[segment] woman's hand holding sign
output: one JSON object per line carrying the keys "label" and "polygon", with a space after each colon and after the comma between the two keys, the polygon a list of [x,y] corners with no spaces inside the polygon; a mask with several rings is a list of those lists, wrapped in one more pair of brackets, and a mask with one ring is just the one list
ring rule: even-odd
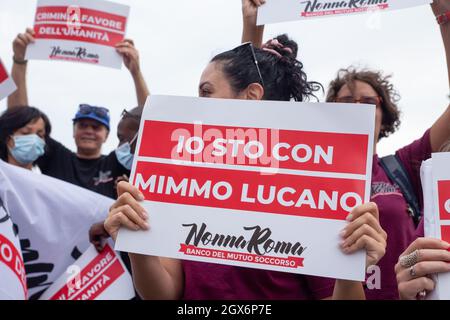
{"label": "woman's hand holding sign", "polygon": [[116,51],[122,56],[124,64],[130,72],[133,78],[135,85],[137,98],[139,107],[143,107],[147,98],[150,94],[150,93],[140,68],[140,64],[139,53],[135,46],[134,41],[130,39],[124,39],[123,41],[119,42],[115,45]]}
{"label": "woman's hand holding sign", "polygon": [[366,267],[377,264],[380,259],[384,256],[387,243],[387,233],[382,228],[379,221],[379,213],[377,205],[371,202],[355,207],[346,219],[351,222],[342,230],[341,235],[344,239],[341,244],[341,247],[344,253],[350,254],[362,249],[365,249],[367,253],[366,258]]}
{"label": "woman's hand holding sign", "polygon": [[119,196],[117,200],[110,209],[108,217],[104,223],[105,228],[115,242],[119,230],[122,226],[134,231],[143,230],[149,230],[148,218],[148,214],[139,202],[145,199],[144,197],[138,189],[127,182],[122,181],[117,184],[118,196]]}
{"label": "woman's hand holding sign", "polygon": [[19,34],[17,36],[14,40],[13,43],[14,60],[20,62],[26,61],[25,60],[25,56],[27,45],[34,42],[34,37],[35,33],[33,29],[29,28],[27,28],[25,33]]}
{"label": "woman's hand holding sign", "polygon": [[242,38],[242,43],[248,42],[252,42],[255,47],[260,47],[262,44],[262,39],[264,30],[264,26],[257,26],[257,16],[258,8],[265,3],[265,0],[242,0],[243,29]]}
{"label": "woman's hand holding sign", "polygon": [[134,75],[140,72],[139,51],[135,48],[134,41],[130,39],[124,39],[124,40],[116,44],[116,49],[119,54],[123,57],[123,59],[125,66],[129,69],[131,74]]}
{"label": "woman's hand holding sign", "polygon": [[439,239],[427,238],[419,238],[410,245],[400,257],[398,262],[395,267],[395,271],[397,276],[398,287],[400,298],[404,300],[409,300],[424,299],[428,292],[434,291],[435,285],[434,281],[430,276],[438,273],[450,272],[450,244]]}

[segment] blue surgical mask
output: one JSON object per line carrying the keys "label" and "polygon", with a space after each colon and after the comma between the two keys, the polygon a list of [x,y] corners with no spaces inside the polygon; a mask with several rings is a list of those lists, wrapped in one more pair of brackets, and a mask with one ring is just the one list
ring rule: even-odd
{"label": "blue surgical mask", "polygon": [[25,135],[13,136],[14,142],[14,147],[10,148],[10,152],[16,161],[23,165],[26,165],[32,163],[44,154],[45,142],[42,138],[35,134]]}
{"label": "blue surgical mask", "polygon": [[118,161],[122,166],[128,170],[131,170],[133,162],[134,155],[131,152],[131,145],[135,140],[137,137],[137,133],[134,138],[129,142],[124,143],[118,147],[115,151],[116,156]]}

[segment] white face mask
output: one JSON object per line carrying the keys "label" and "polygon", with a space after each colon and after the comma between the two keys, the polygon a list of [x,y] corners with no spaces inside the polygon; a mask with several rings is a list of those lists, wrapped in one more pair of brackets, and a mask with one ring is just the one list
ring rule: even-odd
{"label": "white face mask", "polygon": [[115,151],[116,156],[118,161],[122,166],[128,170],[131,170],[133,162],[134,156],[131,152],[131,146],[137,138],[138,134],[137,132],[136,134],[130,142],[123,143],[123,144],[118,147]]}

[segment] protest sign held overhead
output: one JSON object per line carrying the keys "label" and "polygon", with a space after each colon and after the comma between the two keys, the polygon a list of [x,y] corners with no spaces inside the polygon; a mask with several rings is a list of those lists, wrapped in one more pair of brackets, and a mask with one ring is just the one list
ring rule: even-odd
{"label": "protest sign held overhead", "polygon": [[41,296],[40,300],[128,300],[134,297],[135,294],[131,276],[125,267],[118,254],[112,250],[109,244],[107,243],[102,252],[98,254],[94,246],[90,246],[84,254],[73,264],[68,267],[66,272]]}
{"label": "protest sign held overhead", "polygon": [[[135,232],[121,229],[116,244],[117,250],[167,257],[345,279],[363,280],[365,273],[365,252],[359,252],[353,255],[345,255],[338,249],[339,233],[346,225],[346,218],[353,208],[369,200],[374,128],[374,107],[366,105],[329,104],[259,101],[249,101],[160,96],[152,96],[148,99],[143,115],[131,181],[145,195],[144,208],[152,214],[150,231]],[[356,123],[350,119],[360,119]]]}
{"label": "protest sign held overhead", "polygon": [[16,87],[14,82],[7,72],[5,67],[1,60],[0,61],[0,100],[1,100],[6,97],[12,93],[16,90]]}
{"label": "protest sign held overhead", "polygon": [[124,39],[125,35],[129,10],[128,6],[101,0],[96,1],[82,0],[38,0],[34,28],[36,41],[28,46],[26,54],[26,59],[61,60],[83,62],[115,68],[121,68],[122,59],[115,49],[115,45]]}
{"label": "protest sign held overhead", "polygon": [[331,17],[361,13],[385,12],[386,11],[407,8],[431,3],[431,0],[265,0],[267,2],[258,9],[258,16],[257,23],[258,25],[299,20],[307,20],[312,18],[325,17]]}

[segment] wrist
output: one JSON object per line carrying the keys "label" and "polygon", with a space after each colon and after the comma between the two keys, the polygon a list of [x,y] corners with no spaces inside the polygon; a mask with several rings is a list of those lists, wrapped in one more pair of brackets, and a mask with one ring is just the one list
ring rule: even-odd
{"label": "wrist", "polygon": [[131,73],[132,78],[136,81],[137,80],[141,80],[143,77],[140,69],[136,69],[138,70],[133,70]]}
{"label": "wrist", "polygon": [[15,64],[22,65],[26,65],[28,62],[28,60],[26,60],[23,58],[16,58],[16,57],[14,54],[12,58],[14,63]]}

